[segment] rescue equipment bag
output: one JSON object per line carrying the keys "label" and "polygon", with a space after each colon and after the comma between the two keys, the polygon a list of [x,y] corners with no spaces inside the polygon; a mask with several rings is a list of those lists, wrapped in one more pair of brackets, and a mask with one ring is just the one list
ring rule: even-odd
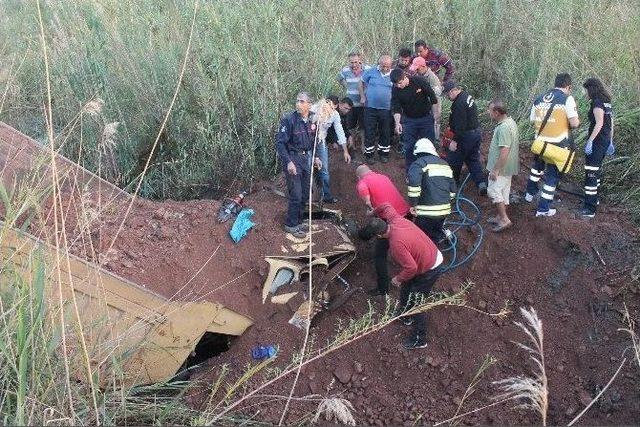
{"label": "rescue equipment bag", "polygon": [[562,147],[552,143],[538,139],[535,139],[531,147],[531,151],[542,158],[547,163],[555,164],[558,169],[561,173],[567,173],[571,168],[575,155],[575,150],[568,147]]}

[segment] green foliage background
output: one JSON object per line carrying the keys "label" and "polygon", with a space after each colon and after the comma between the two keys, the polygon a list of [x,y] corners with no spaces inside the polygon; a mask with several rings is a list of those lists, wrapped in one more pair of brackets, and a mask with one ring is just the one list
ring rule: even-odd
{"label": "green foliage background", "polygon": [[[371,64],[380,53],[396,53],[398,48],[421,38],[449,53],[458,68],[457,77],[478,99],[505,98],[526,132],[526,115],[534,95],[550,86],[557,71],[572,73],[582,114],[588,106],[579,88],[585,78],[593,75],[603,80],[614,94],[614,107],[623,124],[619,133],[619,153],[634,155],[640,124],[637,102],[640,91],[640,3],[636,0],[495,0],[487,1],[457,0],[391,0],[249,1],[200,1],[193,45],[179,97],[141,190],[144,196],[156,198],[191,198],[234,181],[266,176],[277,171],[273,137],[281,113],[292,109],[295,93],[303,88],[317,96],[343,92],[334,79],[349,51],[360,50]],[[175,88],[186,47],[194,5],[193,1],[97,0],[74,2],[50,0],[43,2],[46,38],[50,51],[54,104],[54,124],[57,131],[67,130],[57,139],[65,154],[94,171],[100,170],[98,148],[105,123],[119,122],[116,155],[120,186],[131,185],[140,173]],[[3,0],[0,4],[0,94],[0,119],[39,139],[44,139],[44,75],[35,1]],[[83,117],[81,124],[68,128],[87,101],[98,96],[106,102],[100,117]],[[626,171],[630,166],[637,181],[638,158],[617,164]]]}

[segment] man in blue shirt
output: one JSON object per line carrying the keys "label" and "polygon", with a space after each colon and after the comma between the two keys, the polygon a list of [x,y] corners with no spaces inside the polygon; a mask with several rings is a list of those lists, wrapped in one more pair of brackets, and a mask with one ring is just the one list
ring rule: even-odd
{"label": "man in blue shirt", "polygon": [[[276,139],[276,149],[283,166],[288,190],[288,209],[284,227],[287,232],[298,238],[305,238],[308,230],[308,225],[301,222],[303,208],[309,197],[309,183],[311,175],[309,158],[312,154],[316,135],[316,124],[312,122],[310,115],[310,108],[313,101],[307,92],[302,92],[297,95],[296,102],[296,111],[286,114],[281,120]],[[316,167],[321,168],[321,160],[316,157],[314,161]]]}
{"label": "man in blue shirt", "polygon": [[364,72],[359,89],[362,102],[365,106],[364,114],[365,136],[365,143],[364,154],[368,164],[374,163],[375,143],[376,132],[379,136],[378,147],[378,154],[382,163],[387,163],[390,149],[391,129],[391,98],[392,84],[390,78],[392,59],[390,55],[382,55],[379,59],[377,67]]}

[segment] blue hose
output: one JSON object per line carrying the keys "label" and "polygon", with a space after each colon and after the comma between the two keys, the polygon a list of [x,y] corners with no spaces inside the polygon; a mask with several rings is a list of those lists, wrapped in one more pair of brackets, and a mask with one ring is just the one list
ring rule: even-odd
{"label": "blue hose", "polygon": [[[442,250],[443,254],[451,255],[448,264],[443,268],[443,272],[447,272],[461,266],[470,260],[477,252],[483,241],[484,232],[483,228],[480,224],[482,213],[477,205],[463,195],[463,190],[471,175],[467,175],[459,189],[455,197],[455,207],[450,217],[445,222],[445,227],[448,226],[451,233],[449,237],[450,246]],[[457,233],[464,227],[474,228],[478,229],[476,242],[470,252],[460,260],[457,247],[458,240]],[[471,215],[466,213],[464,207],[471,210]],[[458,216],[453,220],[450,218]]]}

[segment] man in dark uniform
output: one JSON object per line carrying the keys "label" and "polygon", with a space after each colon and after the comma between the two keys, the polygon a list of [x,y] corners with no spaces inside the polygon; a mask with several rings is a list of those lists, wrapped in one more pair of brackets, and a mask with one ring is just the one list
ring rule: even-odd
{"label": "man in dark uniform", "polygon": [[[297,94],[296,103],[296,111],[286,114],[281,120],[276,139],[276,148],[284,169],[287,184],[289,200],[284,230],[299,238],[304,238],[308,229],[307,224],[301,223],[302,214],[304,203],[309,199],[309,182],[311,174],[309,156],[312,155],[317,126],[311,121],[310,112],[312,100],[309,94],[305,92]],[[321,160],[317,156],[314,161],[316,167],[321,168]]]}
{"label": "man in dark uniform", "polygon": [[458,86],[453,80],[444,83],[443,92],[452,102],[451,113],[449,119],[449,127],[454,136],[447,155],[447,160],[453,171],[454,178],[457,184],[460,185],[460,175],[463,163],[467,166],[469,172],[481,195],[487,195],[487,181],[480,162],[480,154],[481,136],[475,100]]}

